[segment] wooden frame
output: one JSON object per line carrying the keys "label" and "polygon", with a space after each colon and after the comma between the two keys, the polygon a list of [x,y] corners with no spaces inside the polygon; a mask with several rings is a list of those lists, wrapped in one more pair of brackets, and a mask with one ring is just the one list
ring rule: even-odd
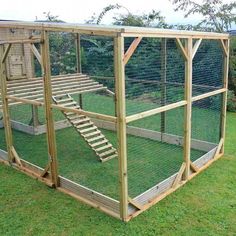
{"label": "wooden frame", "polygon": [[[55,188],[112,216],[124,221],[128,221],[173,192],[199,173],[224,154],[226,108],[229,54],[229,39],[228,34],[224,34],[205,32],[183,31],[126,27],[111,27],[45,23],[5,22],[0,22],[0,28],[9,28],[41,31],[41,37],[9,40],[0,40],[0,66],[1,94],[4,126],[7,145],[7,152],[0,149],[0,162],[7,164],[11,163],[13,167],[43,182],[49,186]],[[55,135],[55,129],[71,126],[67,121],[54,122],[52,109],[88,116],[99,127],[117,132],[118,148],[118,158],[120,197],[118,201],[103,195],[93,190],[69,180],[59,175],[57,163],[57,153]],[[62,32],[72,32],[75,36],[76,52],[77,60],[76,64],[77,70],[76,78],[82,76],[80,48],[80,34],[111,36],[114,40],[114,66],[115,76],[101,79],[115,79],[115,93],[111,92],[115,99],[116,115],[112,116],[53,104],[52,99],[53,92],[59,95],[68,92],[79,94],[82,108],[82,93],[106,88],[90,81],[85,78],[81,82],[88,90],[81,91],[78,87],[74,88],[75,80],[72,75],[69,86],[64,81],[68,75],[57,77],[51,76],[48,31]],[[183,146],[183,162],[178,171],[167,179],[157,184],[143,193],[133,198],[129,197],[128,187],[127,145],[126,135],[131,135],[176,145]],[[126,116],[125,71],[125,66],[138,48],[139,44],[144,37],[161,38],[161,79],[159,83],[161,88],[161,106],[132,115]],[[203,40],[209,39],[219,40],[224,57],[224,75],[222,88],[211,87],[209,92],[192,97],[192,87],[204,87],[204,85],[192,84],[192,62]],[[192,103],[218,94],[222,94],[220,138],[219,143],[211,143],[191,138],[191,127]],[[33,79],[23,79],[19,81],[6,81],[5,63],[12,44],[28,44],[32,53],[41,64],[43,71],[41,81]],[[48,146],[49,162],[43,169],[24,160],[18,155],[12,140],[12,128],[33,134],[46,132]],[[184,100],[169,104],[166,103],[166,86],[170,84],[167,80],[167,38],[175,39],[176,43],[185,62],[185,83],[170,83],[173,85],[186,87]],[[29,104],[36,108],[43,106],[45,110],[46,120],[46,125],[40,126],[32,130],[30,125],[26,125],[10,120],[9,105]],[[166,133],[166,112],[179,107],[184,107],[184,137]],[[131,122],[161,113],[161,132],[135,127],[129,124]],[[206,152],[203,156],[192,163],[190,159],[191,147]],[[124,50],[124,40],[127,36],[135,38],[126,52]],[[33,43],[40,43],[41,47],[40,54]],[[143,81],[139,80],[138,83],[154,83],[147,80]],[[4,52],[3,45],[7,45]],[[31,92],[34,87],[34,93]]]}

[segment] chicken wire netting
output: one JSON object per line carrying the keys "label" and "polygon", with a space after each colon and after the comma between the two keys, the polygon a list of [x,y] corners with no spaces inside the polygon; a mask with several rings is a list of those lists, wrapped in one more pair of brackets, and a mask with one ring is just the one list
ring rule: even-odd
{"label": "chicken wire netting", "polygon": [[[70,87],[71,91],[59,96],[54,96],[55,103],[68,108],[82,109],[89,112],[94,112],[107,115],[115,115],[114,85],[113,52],[113,38],[109,37],[78,35],[74,34],[62,33],[50,33],[50,45],[52,73],[55,78],[59,75],[63,74],[66,82],[67,76],[69,83],[64,86],[71,86],[74,82],[74,86]],[[117,151],[117,137],[115,124],[107,127],[107,123],[97,118],[92,118],[88,115],[81,115],[71,112],[64,112],[57,109],[53,109],[54,114],[62,115],[61,121],[67,120],[66,126],[64,122],[59,130],[56,127],[56,135],[58,159],[59,175],[64,177],[81,185],[113,198],[119,199],[118,162],[117,155],[110,160],[102,163],[100,158],[113,156]],[[69,82],[71,76],[78,74],[78,70],[81,75],[77,85],[74,80]],[[79,39],[79,47],[74,44]],[[79,69],[77,64],[78,56],[80,63]]]}
{"label": "chicken wire netting", "polygon": [[193,69],[192,82],[193,96],[194,96],[209,92],[219,89],[223,87],[223,53],[221,45],[219,40],[202,40],[202,41],[194,57],[193,62]]}
{"label": "chicken wire netting", "polygon": [[[144,118],[140,120],[129,123],[127,127],[127,138],[128,160],[128,180],[129,196],[135,197],[179,171],[180,167],[184,160],[183,147],[184,123],[184,108],[180,107],[163,113]],[[197,150],[193,150],[191,154],[195,157],[201,155],[201,152]],[[160,124],[162,124],[161,120],[164,114],[165,116],[165,128]]]}
{"label": "chicken wire netting", "polygon": [[[177,47],[175,39],[144,38],[143,38],[128,62],[125,68],[126,84],[126,111],[127,115],[130,115],[176,102],[180,101],[184,99],[184,78],[185,71],[184,66],[185,66],[183,57],[180,51]],[[129,47],[134,39],[135,38],[125,38],[125,52]]]}
{"label": "chicken wire netting", "polygon": [[[194,139],[195,140],[202,141],[198,144],[200,149],[205,146],[203,145],[207,143],[208,143],[209,148],[203,148],[202,152],[205,153],[209,151],[215,147],[219,142],[221,134],[221,126],[222,98],[222,94],[219,94],[214,96],[210,97],[194,102],[193,101],[192,110],[192,143]],[[191,160],[195,160],[196,157],[191,156]],[[197,158],[201,157],[199,155]],[[192,151],[194,150],[193,148]]]}

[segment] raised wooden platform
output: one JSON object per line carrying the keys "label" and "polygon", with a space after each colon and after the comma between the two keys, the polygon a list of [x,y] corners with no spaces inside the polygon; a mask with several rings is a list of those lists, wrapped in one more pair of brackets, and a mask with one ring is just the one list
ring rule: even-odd
{"label": "raised wooden platform", "polygon": [[[78,73],[76,74],[71,74],[55,76],[52,76],[51,82],[52,86],[52,92],[53,96],[58,96],[68,94],[72,95],[73,94],[79,94],[96,91],[108,89],[101,84],[95,81],[85,74]],[[37,78],[23,79],[19,80],[7,81],[7,95],[11,95],[16,97],[35,100],[39,101],[43,101],[43,80],[42,76]],[[19,104],[22,102],[9,101],[9,105],[14,105]],[[0,99],[0,110],[2,107],[2,103]]]}

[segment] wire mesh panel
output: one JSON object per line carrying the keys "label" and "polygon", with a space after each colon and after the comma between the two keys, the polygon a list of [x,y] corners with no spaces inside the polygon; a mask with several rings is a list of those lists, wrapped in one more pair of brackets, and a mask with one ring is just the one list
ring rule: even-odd
{"label": "wire mesh panel", "polygon": [[[221,122],[221,116],[222,98],[222,94],[214,96],[197,101],[193,103],[192,112],[192,143],[196,140],[198,144],[194,148],[202,150],[203,154],[209,151],[215,147],[219,142],[220,138]],[[191,155],[191,159],[194,160],[201,156],[195,156]],[[193,153],[193,148],[192,151]]]}
{"label": "wire mesh panel", "polygon": [[92,81],[98,83],[102,85],[101,89],[92,93],[88,93],[82,94],[83,105],[83,109],[94,112],[110,115],[115,115],[114,95],[115,90],[114,67],[114,47],[113,38],[109,37],[96,36],[80,35],[80,43],[81,65],[82,73],[90,77]]}
{"label": "wire mesh panel", "polygon": [[219,40],[202,40],[202,41],[193,60],[193,96],[194,96],[219,89],[223,87],[223,53],[222,48]]}
{"label": "wire mesh panel", "polygon": [[[117,136],[116,131],[109,130],[100,128],[102,120],[98,124],[88,117],[77,117],[77,120],[71,121],[71,127],[56,131],[59,169],[59,173],[60,175],[86,187],[113,198],[118,199],[119,194],[118,179],[118,161],[117,156],[104,162],[101,162],[99,154],[107,152],[111,150],[108,146],[117,149]],[[113,155],[111,151],[107,156]],[[94,130],[89,131],[90,128]]]}
{"label": "wire mesh panel", "polygon": [[[167,112],[165,112],[166,122],[165,120],[166,128],[165,132],[161,133],[161,118],[162,114],[151,116],[138,121],[131,122],[127,127],[127,132],[128,136],[127,140],[128,150],[128,172],[129,194],[132,198],[140,194],[179,171],[181,165],[183,161],[183,149],[182,145],[183,141],[183,126],[184,112],[183,108],[178,108]],[[179,119],[175,120],[178,115]]]}
{"label": "wire mesh panel", "polygon": [[76,57],[75,38],[75,34],[63,32],[50,32],[49,37],[49,48],[50,52],[51,70],[52,75],[56,75],[67,74],[75,73],[77,72],[76,63]]}
{"label": "wire mesh panel", "polygon": [[[127,115],[133,114],[172,103],[180,101],[184,99],[184,60],[176,44],[175,39],[143,38],[128,62],[125,69],[126,81],[126,103],[127,107],[126,109]],[[125,51],[127,51],[134,39],[132,38],[125,38]]]}

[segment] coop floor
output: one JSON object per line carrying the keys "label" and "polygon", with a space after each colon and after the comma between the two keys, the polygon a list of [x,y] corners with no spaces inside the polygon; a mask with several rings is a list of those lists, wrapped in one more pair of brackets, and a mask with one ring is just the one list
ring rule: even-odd
{"label": "coop floor", "polygon": [[[119,194],[118,179],[118,162],[117,158],[104,163],[99,162],[97,157],[94,153],[80,137],[76,131],[72,128],[67,128],[56,132],[57,138],[57,144],[59,171],[60,175],[94,190],[113,198],[118,199]],[[178,171],[183,160],[182,147],[150,140],[129,135],[128,140],[128,166],[129,196],[135,197],[159,182],[167,178]],[[24,159],[41,167],[45,167],[47,163],[47,148],[45,135],[33,136],[17,131],[13,131],[15,147],[20,156]],[[103,130],[103,132],[116,148],[116,133],[111,131]],[[192,149],[192,158],[196,160],[204,153]],[[139,154],[135,151],[138,146],[143,146],[145,143],[145,148],[141,148]],[[4,129],[0,129],[1,135]],[[0,146],[4,146],[2,142]],[[150,150],[152,150],[151,155],[150,154]]]}

